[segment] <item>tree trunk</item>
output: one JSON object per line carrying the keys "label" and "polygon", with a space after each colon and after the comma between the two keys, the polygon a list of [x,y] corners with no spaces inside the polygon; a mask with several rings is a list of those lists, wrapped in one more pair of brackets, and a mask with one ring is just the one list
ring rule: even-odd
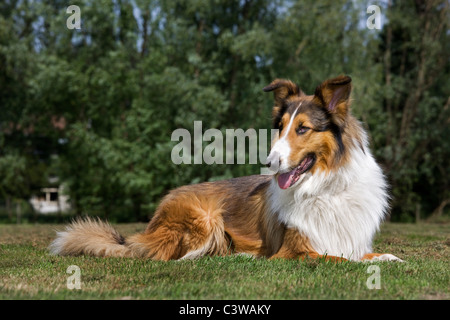
{"label": "tree trunk", "polygon": [[7,196],[6,199],[6,209],[8,216],[8,217],[11,221],[13,217],[11,207],[11,197]]}
{"label": "tree trunk", "polygon": [[440,204],[433,212],[428,219],[429,220],[433,220],[439,218],[443,215],[443,211],[446,206],[450,204],[450,198],[446,198],[448,199],[444,199]]}

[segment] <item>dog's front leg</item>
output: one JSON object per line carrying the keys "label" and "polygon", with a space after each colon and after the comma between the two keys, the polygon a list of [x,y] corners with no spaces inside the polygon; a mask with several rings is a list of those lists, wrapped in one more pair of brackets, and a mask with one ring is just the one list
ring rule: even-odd
{"label": "dog's front leg", "polygon": [[348,260],[347,259],[340,257],[326,255],[322,255],[316,252],[312,247],[308,238],[300,233],[295,229],[287,229],[284,235],[283,242],[280,248],[270,259],[277,259],[281,258],[288,259],[299,259],[303,260],[307,258],[318,259],[323,259],[326,261],[340,262]]}

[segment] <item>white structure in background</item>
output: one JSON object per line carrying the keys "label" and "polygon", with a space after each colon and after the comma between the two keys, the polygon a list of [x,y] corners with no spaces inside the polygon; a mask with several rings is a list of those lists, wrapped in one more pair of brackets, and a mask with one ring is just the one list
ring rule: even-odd
{"label": "white structure in background", "polygon": [[41,188],[41,195],[37,196],[33,196],[30,200],[30,202],[36,212],[43,214],[55,213],[60,212],[65,212],[69,210],[70,206],[68,201],[68,197],[62,193],[64,187],[60,186],[57,188]]}

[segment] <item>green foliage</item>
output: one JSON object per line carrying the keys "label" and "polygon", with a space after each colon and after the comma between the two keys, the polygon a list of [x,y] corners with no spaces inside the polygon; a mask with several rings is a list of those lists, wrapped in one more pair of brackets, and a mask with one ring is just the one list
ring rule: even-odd
{"label": "green foliage", "polygon": [[8,201],[27,198],[47,185],[48,177],[56,176],[66,184],[74,213],[104,216],[116,221],[147,220],[162,197],[172,188],[185,184],[259,173],[260,165],[174,165],[170,158],[172,146],[171,133],[178,128],[187,128],[192,134],[194,121],[202,121],[203,129],[270,128],[271,97],[260,90],[275,78],[290,78],[309,94],[324,79],[344,73],[353,76],[353,112],[366,124],[377,159],[383,164],[392,187],[394,219],[413,219],[418,209],[429,213],[450,198],[448,181],[449,173],[449,64],[448,3],[441,1],[396,2],[381,7],[386,22],[381,30],[369,30],[365,26],[367,2],[251,0],[239,1],[147,1],[139,0],[97,1],[81,0],[76,3],[81,9],[81,30],[66,28],[67,4],[62,1],[5,1],[0,7],[0,198]]}

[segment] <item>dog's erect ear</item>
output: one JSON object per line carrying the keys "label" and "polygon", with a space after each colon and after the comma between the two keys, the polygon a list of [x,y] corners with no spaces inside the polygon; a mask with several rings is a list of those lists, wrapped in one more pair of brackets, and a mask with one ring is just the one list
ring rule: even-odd
{"label": "dog's erect ear", "polygon": [[281,102],[291,95],[298,95],[300,92],[298,85],[294,84],[292,81],[283,79],[277,79],[267,86],[263,88],[263,91],[267,92],[274,91],[274,97],[276,102]]}
{"label": "dog's erect ear", "polygon": [[349,100],[351,89],[351,78],[348,76],[340,76],[335,78],[331,79],[325,81],[316,88],[314,100],[315,98],[320,103],[333,115],[336,120],[340,125],[344,123],[348,112],[349,104]]}
{"label": "dog's erect ear", "polygon": [[286,106],[285,102],[289,97],[294,95],[297,96],[302,94],[302,92],[296,84],[289,80],[281,79],[275,79],[272,83],[262,89],[266,92],[274,91],[275,104],[272,112],[275,123],[278,117],[284,113],[283,108],[287,107]]}

